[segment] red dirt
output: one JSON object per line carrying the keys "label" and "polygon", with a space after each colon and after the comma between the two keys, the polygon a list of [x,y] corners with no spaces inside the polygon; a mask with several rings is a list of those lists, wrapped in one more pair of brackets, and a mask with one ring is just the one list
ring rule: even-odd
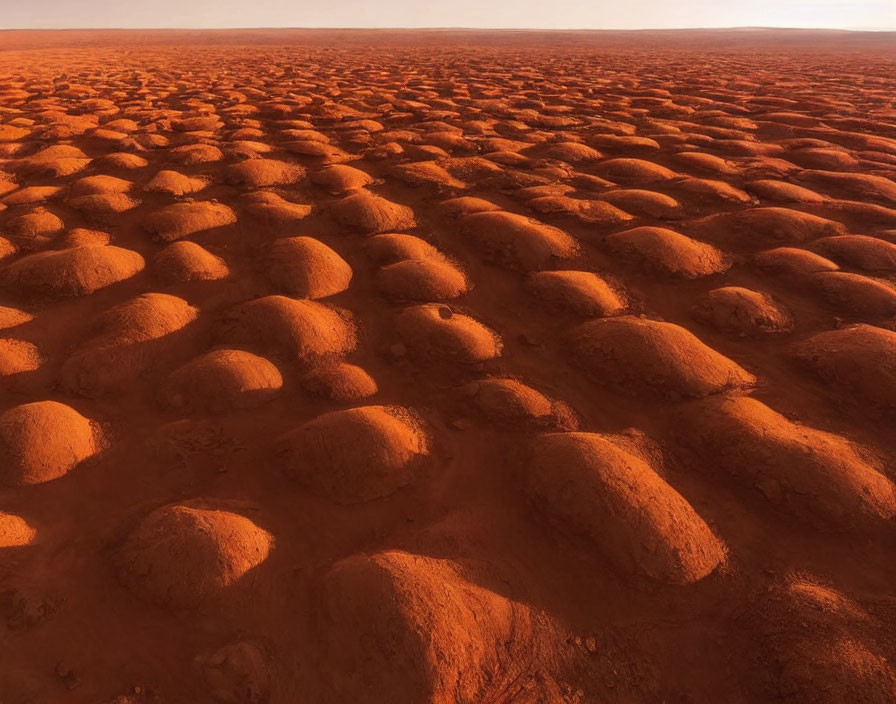
{"label": "red dirt", "polygon": [[892,34],[752,30],[657,32],[255,31],[1,32],[0,39],[0,698],[1,704],[345,704],[590,704],[598,702],[890,702],[896,700],[896,483],[896,37]]}

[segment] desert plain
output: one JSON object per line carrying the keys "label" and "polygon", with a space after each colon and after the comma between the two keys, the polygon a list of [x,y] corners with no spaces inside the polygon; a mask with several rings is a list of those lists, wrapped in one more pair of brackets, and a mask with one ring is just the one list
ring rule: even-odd
{"label": "desert plain", "polygon": [[252,31],[222,32],[2,32],[0,40],[0,700],[4,704],[296,704],[887,703],[896,701],[896,432],[896,37],[891,34],[756,30],[685,32]]}

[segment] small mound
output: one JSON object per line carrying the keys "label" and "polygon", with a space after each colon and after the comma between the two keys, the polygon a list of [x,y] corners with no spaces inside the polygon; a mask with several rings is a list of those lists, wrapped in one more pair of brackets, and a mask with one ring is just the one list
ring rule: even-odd
{"label": "small mound", "polygon": [[26,546],[33,542],[36,532],[24,519],[19,516],[0,511],[0,549]]}
{"label": "small mound", "polygon": [[526,203],[529,207],[539,213],[562,215],[575,218],[583,223],[595,223],[605,225],[623,224],[635,219],[631,215],[608,203],[601,200],[590,200],[570,197],[563,195],[549,195],[533,198]]}
{"label": "small mound", "polygon": [[216,146],[209,144],[190,144],[176,147],[169,152],[169,161],[178,164],[188,166],[218,162],[223,160],[224,156],[223,152]]}
{"label": "small mound", "polygon": [[835,272],[820,272],[813,275],[812,281],[830,305],[845,314],[872,320],[885,320],[896,315],[896,286],[886,281],[873,279],[862,275],[837,271]]}
{"label": "small mound", "polygon": [[101,165],[112,169],[133,170],[144,168],[149,165],[148,161],[138,155],[125,152],[115,152],[104,156],[97,161]]}
{"label": "small mound", "polygon": [[538,272],[532,275],[529,280],[529,287],[535,296],[542,300],[547,301],[578,315],[587,316],[607,316],[619,314],[625,309],[625,304],[616,291],[600,277],[592,272],[563,270]]}
{"label": "small mound", "polygon": [[368,192],[363,191],[338,200],[332,207],[334,216],[340,225],[347,230],[363,234],[374,234],[411,229],[417,226],[413,211],[408,207],[392,202]]}
{"label": "small mound", "polygon": [[376,286],[387,298],[399,300],[416,301],[440,301],[456,298],[469,291],[469,285],[463,273],[446,261],[431,259],[408,259],[384,266],[376,274]]}
{"label": "small mound", "polygon": [[543,151],[543,155],[548,158],[557,160],[572,164],[577,164],[590,161],[595,161],[604,157],[601,153],[588,145],[576,142],[557,142],[547,146]]}
{"label": "small mound", "polygon": [[465,579],[457,562],[396,551],[354,555],[336,563],[324,578],[319,588],[322,607],[317,615],[318,637],[326,662],[333,664],[327,675],[333,692],[332,701],[374,704],[385,702],[414,702],[440,704],[467,702],[560,702],[534,694],[528,678],[536,652],[536,618],[526,605],[508,599]]}
{"label": "small mound", "polygon": [[334,195],[341,195],[348,192],[361,189],[368,185],[374,183],[374,179],[364,171],[344,164],[337,164],[326,167],[312,175],[311,181]]}
{"label": "small mound", "polygon": [[762,248],[771,244],[784,243],[800,243],[825,237],[846,234],[846,227],[840,223],[810,214],[782,207],[763,207],[713,215],[692,224],[699,232],[706,232],[708,238],[714,237],[726,241],[731,241],[741,246]]}
{"label": "small mound", "polygon": [[470,317],[454,313],[448,307],[434,304],[409,307],[400,312],[396,319],[396,327],[399,335],[411,353],[423,357],[448,358],[461,363],[473,363],[495,358],[501,355],[502,344],[498,335]]}
{"label": "small mound", "polygon": [[571,421],[571,413],[561,404],[554,402],[536,390],[514,379],[506,378],[491,378],[471,382],[459,390],[461,396],[481,414],[491,425],[516,429],[523,427],[553,429]]}
{"label": "small mound", "polygon": [[440,260],[442,256],[438,249],[421,238],[411,235],[390,233],[373,236],[366,242],[366,250],[371,259],[378,265],[385,265],[409,259],[425,259]]}
{"label": "small mound", "polygon": [[662,479],[646,462],[622,450],[605,437],[597,434],[575,432],[542,435],[535,440],[526,474],[526,490],[538,510],[562,526],[589,537],[607,557],[627,572],[644,574],[654,579],[677,584],[694,583],[712,572],[725,560],[726,548],[685,499]]}
{"label": "small mound", "polygon": [[11,219],[6,224],[6,232],[18,247],[25,250],[32,250],[44,247],[60,232],[65,229],[65,224],[60,218],[48,210],[39,207],[28,213]]}
{"label": "small mound", "polygon": [[822,203],[827,200],[824,196],[805,188],[788,182],[771,179],[760,179],[746,184],[746,188],[750,191],[765,199],[778,202],[793,203]]}
{"label": "small mound", "polygon": [[715,202],[745,204],[753,202],[752,197],[746,192],[723,181],[697,178],[687,178],[675,183],[675,187],[691,196],[693,200]]}
{"label": "small mound", "polygon": [[393,173],[396,178],[412,186],[430,185],[445,189],[465,189],[467,184],[453,176],[442,167],[432,161],[422,161],[406,164],[401,164],[393,168]]}
{"label": "small mound", "polygon": [[130,181],[107,175],[96,175],[82,178],[71,184],[69,192],[71,197],[110,194],[126,193],[131,189],[133,185]]}
{"label": "small mound", "polygon": [[467,196],[449,199],[442,202],[440,207],[443,212],[450,217],[457,218],[477,212],[497,211],[501,210],[500,206],[481,198]]}
{"label": "small mound", "polygon": [[99,437],[90,421],[68,406],[52,401],[42,401],[13,407],[0,415],[0,480],[11,487],[44,483],[62,477],[99,450]]}
{"label": "small mound", "polygon": [[208,181],[202,178],[190,177],[179,172],[170,170],[161,170],[143,187],[143,191],[167,193],[178,197],[191,194],[202,190],[208,186]]}
{"label": "small mound", "polygon": [[285,472],[316,493],[339,504],[353,504],[386,497],[415,480],[423,460],[428,454],[428,443],[425,435],[407,411],[398,407],[367,406],[327,413],[288,433],[277,441],[275,451],[278,463]]}
{"label": "small mound", "polygon": [[601,199],[627,212],[656,218],[669,219],[681,217],[681,206],[675,199],[667,195],[653,191],[637,189],[623,189],[600,194]]}
{"label": "small mound", "polygon": [[[62,187],[52,186],[29,186],[16,191],[11,194],[0,199],[0,203],[9,206],[29,205],[44,202],[53,198],[62,191]],[[0,182],[0,192],[4,191]]]}
{"label": "small mound", "polygon": [[725,272],[730,266],[730,260],[720,251],[710,245],[698,241],[667,228],[644,226],[609,235],[605,240],[611,251],[619,253],[636,262],[648,272],[689,279]]}
{"label": "small mound", "polygon": [[271,159],[257,158],[255,159],[248,159],[236,164],[230,165],[225,172],[225,178],[228,183],[251,188],[260,188],[293,184],[303,179],[305,175],[305,169],[301,166]]}
{"label": "small mound", "polygon": [[781,247],[757,253],[754,258],[754,262],[761,269],[787,277],[800,277],[823,271],[835,271],[840,268],[833,262],[819,255],[804,249],[785,247]]}
{"label": "small mound", "polygon": [[246,208],[250,214],[264,223],[278,227],[291,227],[309,215],[312,211],[312,205],[294,203],[273,192],[259,191],[245,196]]}
{"label": "small mound", "polygon": [[112,193],[110,194],[102,194],[82,196],[74,198],[69,198],[66,202],[70,207],[83,213],[90,218],[99,219],[108,219],[113,216],[129,211],[140,205],[140,201],[135,199],[124,193]]}
{"label": "small mound", "polygon": [[91,161],[83,151],[71,145],[55,145],[46,148],[27,158],[20,160],[15,166],[16,171],[22,174],[39,177],[63,177],[72,175],[85,169]]}
{"label": "small mound", "polygon": [[896,205],[896,182],[884,176],[864,173],[846,173],[837,171],[815,170],[805,170],[798,175],[799,180],[833,192],[838,196],[845,194],[859,200],[877,200],[892,205]]}
{"label": "small mound", "polygon": [[717,156],[711,154],[700,152],[678,152],[673,155],[673,159],[680,164],[687,170],[694,169],[722,175],[730,175],[737,174],[739,170],[736,165],[729,161]]}
{"label": "small mound", "polygon": [[0,306],[0,330],[3,330],[24,324],[34,319],[34,316],[24,311],[14,308],[4,306]]}
{"label": "small mound", "polygon": [[779,305],[768,295],[742,287],[730,286],[710,290],[697,303],[692,310],[692,315],[698,320],[716,329],[742,336],[749,336],[765,333],[779,333],[788,332],[793,329],[793,321],[786,309]]}
{"label": "small mound", "polygon": [[849,327],[817,334],[798,345],[795,351],[796,357],[805,364],[827,384],[837,390],[850,396],[854,402],[860,405],[868,403],[896,409],[896,332],[864,324],[857,324]]}
{"label": "small mound", "polygon": [[224,261],[196,243],[185,241],[179,241],[165,247],[153,259],[154,271],[161,279],[172,282],[204,281],[224,279],[229,275],[229,269]]}
{"label": "small mound", "polygon": [[255,299],[240,306],[231,312],[225,326],[224,336],[227,340],[240,345],[258,345],[261,349],[283,354],[304,363],[312,362],[317,358],[348,353],[355,347],[356,339],[352,323],[334,310],[314,301],[293,299],[284,296],[274,295]]}
{"label": "small mound", "polygon": [[143,257],[133,251],[112,246],[88,245],[59,251],[41,252],[27,256],[8,266],[0,275],[0,280],[19,291],[42,296],[57,297],[84,296],[123,280],[130,278],[143,270],[145,263]]}
{"label": "small mound", "polygon": [[170,205],[147,215],[142,223],[145,229],[163,241],[173,241],[203,231],[237,223],[237,216],[228,206],[212,201],[201,201],[199,202],[181,202]]}
{"label": "small mound", "polygon": [[708,347],[686,329],[674,324],[627,316],[589,321],[574,329],[570,338],[574,359],[599,383],[612,385],[629,394],[645,393],[651,395],[700,397],[730,389],[747,388],[755,382],[755,378],[731,360]]}
{"label": "small mound", "polygon": [[69,231],[55,243],[59,249],[69,249],[83,246],[96,245],[104,246],[110,244],[111,240],[109,233],[97,230],[82,228],[74,228]]}
{"label": "small mound", "polygon": [[348,289],[353,274],[351,266],[332,249],[315,238],[309,237],[294,237],[276,240],[271,246],[265,267],[270,281],[278,289],[295,296],[314,299],[327,297],[339,293]]}
{"label": "small mound", "polygon": [[578,251],[578,244],[571,236],[562,230],[521,215],[502,211],[470,213],[461,219],[462,231],[476,241],[485,252],[487,257],[492,258],[505,265],[530,270],[548,268],[557,259],[572,258]]}
{"label": "small mound", "polygon": [[746,486],[757,489],[770,501],[804,514],[847,524],[859,519],[889,520],[896,516],[896,487],[883,475],[866,463],[847,439],[790,421],[755,399],[744,397],[721,396],[699,402],[681,415],[677,434],[716,467],[734,476]]}
{"label": "small mound", "polygon": [[666,181],[676,178],[678,174],[658,164],[645,160],[633,158],[616,158],[600,162],[595,168],[595,172],[600,176],[615,182],[636,183],[650,183]]}
{"label": "small mound", "polygon": [[302,379],[302,385],[305,390],[314,395],[340,402],[356,402],[374,395],[378,390],[376,382],[365,370],[360,367],[340,361],[315,367]]}
{"label": "small mound", "polygon": [[36,370],[41,366],[43,359],[38,349],[31,342],[6,338],[0,338],[0,377]]}
{"label": "small mound", "polygon": [[262,357],[241,350],[221,349],[209,352],[179,368],[170,375],[162,390],[162,400],[171,408],[219,412],[256,407],[262,405],[277,395],[282,388],[283,380],[277,367]]}
{"label": "small mound", "polygon": [[273,537],[243,516],[227,511],[183,505],[170,505],[158,509],[149,514],[126,540],[116,556],[121,581],[141,597],[162,606],[183,609],[199,608],[208,601],[220,598],[223,591],[266,560],[273,547]]}
{"label": "small mound", "polygon": [[872,272],[896,272],[896,244],[887,241],[879,238],[860,235],[841,235],[835,237],[823,238],[812,243],[812,249],[829,258],[841,265],[852,267]]}

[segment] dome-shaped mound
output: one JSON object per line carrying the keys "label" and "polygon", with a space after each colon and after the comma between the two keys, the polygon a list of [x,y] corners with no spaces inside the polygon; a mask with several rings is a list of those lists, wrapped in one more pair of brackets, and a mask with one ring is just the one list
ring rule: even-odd
{"label": "dome-shaped mound", "polygon": [[493,258],[503,264],[527,270],[535,270],[549,267],[557,259],[572,258],[579,250],[577,241],[564,231],[524,216],[502,211],[487,211],[466,215],[461,220],[462,230],[476,241],[489,258]]}
{"label": "dome-shaped mound", "polygon": [[276,442],[275,455],[282,469],[312,491],[336,503],[351,504],[386,497],[414,481],[423,460],[428,454],[428,438],[407,411],[398,407],[366,406],[327,413],[284,435]]}
{"label": "dome-shaped mound", "polygon": [[588,536],[606,556],[627,571],[678,584],[693,583],[712,573],[725,558],[726,550],[689,503],[660,477],[646,462],[622,450],[604,436],[591,433],[559,433],[539,436],[534,442],[526,476],[526,490],[538,510],[563,527]]}
{"label": "dome-shaped mound", "polygon": [[637,215],[644,215],[655,218],[670,219],[681,217],[681,205],[673,198],[667,195],[653,191],[638,189],[621,189],[600,194],[599,198],[627,212]]}
{"label": "dome-shaped mound", "polygon": [[339,361],[315,366],[302,380],[302,386],[309,392],[315,395],[339,402],[354,402],[373,396],[378,390],[375,380],[361,367],[344,362]]}
{"label": "dome-shaped mound", "polygon": [[430,160],[397,165],[393,170],[393,174],[397,179],[414,186],[429,185],[448,190],[462,190],[468,185],[454,177],[442,167]]}
{"label": "dome-shaped mound", "polygon": [[835,519],[845,526],[861,519],[888,520],[896,516],[896,489],[892,482],[862,459],[852,444],[844,438],[795,423],[753,398],[721,396],[698,402],[681,414],[677,436],[688,443],[718,470],[729,472],[747,487],[758,489],[772,502],[817,519],[819,525]]}
{"label": "dome-shaped mound", "polygon": [[771,179],[760,179],[746,184],[748,190],[767,200],[784,203],[823,203],[828,199],[812,190],[787,182]]}
{"label": "dome-shaped mound", "polygon": [[266,191],[251,192],[245,196],[246,208],[252,216],[267,224],[279,227],[291,227],[309,215],[312,211],[312,206],[288,201],[278,194]]}
{"label": "dome-shaped mound", "polygon": [[804,249],[785,247],[781,247],[760,252],[753,257],[758,268],[785,277],[805,276],[816,272],[827,271],[835,271],[839,269],[837,264],[819,255]]}
{"label": "dome-shaped mound", "polygon": [[759,207],[734,212],[717,214],[692,223],[692,227],[709,239],[747,248],[759,249],[776,244],[795,244],[830,236],[846,234],[846,227],[840,223],[810,214],[784,207]]}
{"label": "dome-shaped mound", "polygon": [[3,330],[24,324],[34,319],[34,316],[24,311],[14,308],[4,306],[0,306],[0,330]]}
{"label": "dome-shaped mound", "polygon": [[399,335],[411,353],[421,357],[445,358],[464,363],[480,362],[500,356],[502,348],[502,343],[498,335],[475,320],[465,315],[453,313],[450,308],[436,304],[409,307],[400,312],[396,319],[396,327]]}
{"label": "dome-shaped mound", "polygon": [[71,184],[69,191],[71,197],[108,194],[126,193],[132,188],[133,183],[129,181],[112,176],[106,175],[96,175],[82,178]]}
{"label": "dome-shaped mound", "polygon": [[237,217],[233,210],[223,204],[211,201],[200,201],[196,202],[179,202],[162,208],[147,215],[142,223],[145,229],[163,241],[173,241],[200,232],[237,223]]}
{"label": "dome-shaped mound", "polygon": [[301,166],[272,159],[257,158],[247,160],[231,165],[227,168],[225,177],[228,183],[239,185],[250,188],[260,188],[293,184],[304,178],[306,170]]}
{"label": "dome-shaped mound", "polygon": [[242,345],[258,346],[262,349],[286,355],[303,363],[309,363],[321,357],[344,354],[354,349],[356,340],[352,322],[325,305],[309,300],[299,300],[277,295],[252,300],[241,305],[230,314],[224,333],[225,340]]}
{"label": "dome-shaped mound", "polygon": [[43,360],[39,350],[31,342],[6,338],[0,338],[0,377],[39,369]]}
{"label": "dome-shaped mound", "polygon": [[543,156],[572,164],[576,164],[601,159],[603,156],[600,152],[587,145],[577,142],[556,142],[548,145],[543,151]]}
{"label": "dome-shaped mound", "polygon": [[611,250],[635,261],[647,271],[665,275],[690,279],[720,273],[728,269],[731,263],[724,254],[712,246],[693,239],[667,228],[644,226],[609,235],[604,239]]}
{"label": "dome-shaped mound", "polygon": [[879,238],[860,235],[842,235],[834,237],[820,239],[812,243],[811,248],[826,257],[840,264],[872,272],[896,272],[896,244]]}
{"label": "dome-shaped mound", "polygon": [[97,163],[105,167],[113,169],[132,170],[140,169],[148,166],[149,162],[138,155],[125,152],[115,152],[104,156],[97,160]]}
{"label": "dome-shaped mound", "polygon": [[816,334],[798,345],[796,349],[796,357],[808,366],[827,384],[847,395],[858,405],[872,404],[896,408],[896,332],[864,324],[859,324],[840,329]]}
{"label": "dome-shaped mound", "polygon": [[412,209],[367,192],[363,191],[346,197],[333,204],[332,208],[334,216],[341,226],[347,230],[361,234],[374,234],[411,229],[417,225]]}
{"label": "dome-shaped mound", "polygon": [[469,196],[464,196],[443,201],[440,206],[442,211],[452,218],[457,218],[477,212],[498,211],[502,209],[499,206],[485,199]]}
{"label": "dome-shaped mound", "polygon": [[464,578],[460,566],[451,561],[396,551],[354,555],[338,562],[325,576],[319,589],[322,607],[317,614],[318,637],[327,661],[334,667],[327,674],[333,693],[333,701],[374,704],[387,701],[444,704],[460,702],[523,701],[555,701],[514,695],[522,690],[518,680],[530,675],[523,663],[530,664],[537,645],[536,618],[527,606],[499,595]]}
{"label": "dome-shaped mound", "polygon": [[755,382],[755,378],[731,360],[713,350],[684,328],[674,324],[627,316],[589,321],[574,329],[570,338],[574,358],[597,382],[614,386],[627,393],[667,396],[704,396],[728,389],[747,388]]}
{"label": "dome-shaped mound", "polygon": [[176,370],[170,375],[162,390],[162,397],[165,403],[173,408],[215,412],[224,412],[234,409],[253,408],[264,404],[279,393],[283,384],[282,376],[276,366],[264,358],[241,350],[219,349],[204,354]]}
{"label": "dome-shaped mound", "polygon": [[560,195],[549,195],[533,198],[527,202],[528,207],[537,212],[545,214],[563,215],[575,218],[582,222],[609,225],[623,224],[635,219],[630,215],[611,204],[602,200],[590,200]]}
{"label": "dome-shaped mound", "polygon": [[58,234],[65,229],[65,224],[57,215],[39,206],[32,211],[8,220],[5,228],[9,237],[20,249],[27,250],[39,249],[45,246]]}
{"label": "dome-shaped mound", "polygon": [[15,169],[18,173],[38,177],[62,177],[71,175],[82,171],[91,161],[83,151],[71,145],[52,145],[31,156],[21,160],[15,165]]}
{"label": "dome-shaped mound", "polygon": [[702,322],[720,330],[743,336],[760,334],[789,332],[793,327],[793,321],[788,311],[766,294],[741,287],[731,286],[710,290],[698,301],[692,310],[692,315]]}
{"label": "dome-shaped mound", "polygon": [[96,220],[106,220],[111,216],[118,215],[133,209],[140,205],[139,201],[124,193],[111,193],[82,196],[67,199],[68,206],[83,213],[89,218]]}
{"label": "dome-shaped mound", "polygon": [[888,319],[896,315],[896,287],[888,281],[875,279],[862,275],[839,271],[833,272],[819,272],[812,275],[811,282],[831,306],[844,314],[875,321]]}
{"label": "dome-shaped mound", "polygon": [[167,193],[178,197],[191,194],[204,189],[209,185],[207,180],[197,177],[190,177],[177,171],[169,170],[161,170],[143,187],[143,191]]}
{"label": "dome-shaped mound", "polygon": [[385,296],[391,299],[413,301],[440,301],[458,297],[469,291],[469,286],[463,273],[447,261],[436,259],[408,259],[384,266],[376,274],[376,285]]}
{"label": "dome-shaped mound", "polygon": [[385,265],[404,260],[413,259],[439,259],[443,257],[436,247],[422,239],[412,235],[390,233],[372,236],[366,243],[366,251],[372,260],[379,265]]}
{"label": "dome-shaped mound", "polygon": [[90,421],[68,406],[52,401],[42,401],[13,407],[0,415],[0,480],[5,485],[18,486],[43,483],[62,477],[82,461],[94,455],[99,449],[100,443],[98,435]]}
{"label": "dome-shaped mound", "polygon": [[116,557],[121,581],[144,599],[167,607],[183,609],[198,608],[208,601],[220,598],[224,590],[234,584],[248,572],[265,561],[273,547],[273,537],[244,516],[222,510],[184,505],[171,505],[157,509],[148,515],[122,545]]}
{"label": "dome-shaped mound", "polygon": [[226,278],[229,274],[229,270],[224,260],[216,256],[198,244],[188,241],[175,242],[161,250],[153,259],[153,268],[157,276],[164,280],[172,282],[203,281],[216,280]]}
{"label": "dome-shaped mound", "polygon": [[463,386],[459,391],[460,395],[483,416],[491,425],[516,429],[527,426],[532,428],[555,429],[560,425],[567,425],[574,419],[562,404],[557,404],[536,390],[514,379],[506,378],[489,378],[475,381]]}
{"label": "dome-shaped mound", "polygon": [[30,544],[34,539],[36,532],[24,519],[19,516],[0,511],[0,549],[16,547],[21,547]]}
{"label": "dome-shaped mound", "polygon": [[73,228],[67,232],[54,243],[57,249],[70,249],[83,246],[96,245],[102,246],[109,245],[111,241],[111,236],[105,231],[83,228]]}
{"label": "dome-shaped mound", "polygon": [[314,299],[330,296],[348,289],[353,274],[351,266],[335,251],[317,239],[303,236],[276,240],[271,246],[265,268],[272,284],[278,289],[295,296]]}
{"label": "dome-shaped mound", "polygon": [[753,202],[752,195],[724,181],[699,178],[687,178],[675,183],[675,187],[690,196],[690,200],[715,205],[731,203],[742,204],[748,204]]}
{"label": "dome-shaped mound", "polygon": [[224,156],[223,152],[216,146],[209,144],[188,144],[176,147],[169,152],[168,157],[170,162],[182,165],[189,166],[200,164],[214,163],[223,160]]}
{"label": "dome-shaped mound", "polygon": [[678,174],[658,164],[649,161],[633,158],[615,158],[600,162],[595,168],[595,172],[600,176],[615,182],[630,183],[650,183],[670,180],[676,178]]}
{"label": "dome-shaped mound", "polygon": [[592,272],[561,270],[537,272],[529,278],[529,287],[533,294],[540,299],[556,305],[578,315],[589,316],[605,316],[616,315],[624,310],[625,304],[619,295],[600,277]]}
{"label": "dome-shaped mound", "polygon": [[798,177],[799,180],[838,194],[845,193],[858,200],[878,200],[891,205],[896,205],[896,182],[884,176],[864,173],[846,173],[835,171],[813,170],[801,171]]}
{"label": "dome-shaped mound", "polygon": [[0,280],[16,290],[42,296],[57,297],[83,296],[133,276],[142,271],[145,265],[143,257],[135,251],[112,246],[89,245],[58,251],[41,252],[27,256],[13,263],[0,273]]}
{"label": "dome-shaped mound", "polygon": [[338,195],[363,188],[373,183],[374,179],[365,172],[353,167],[342,164],[337,164],[326,167],[313,175],[310,180],[334,195]]}

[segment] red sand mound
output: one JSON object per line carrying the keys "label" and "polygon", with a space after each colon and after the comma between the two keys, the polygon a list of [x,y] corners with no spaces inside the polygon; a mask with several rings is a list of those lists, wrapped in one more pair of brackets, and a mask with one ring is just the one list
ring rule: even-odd
{"label": "red sand mound", "polygon": [[896,244],[876,237],[870,237],[862,235],[842,235],[837,237],[823,238],[812,243],[812,249],[836,262],[842,266],[848,266],[871,272],[896,272]]}
{"label": "red sand mound", "polygon": [[6,376],[39,369],[43,360],[39,350],[31,342],[6,338],[0,338],[0,376]]}
{"label": "red sand mound", "polygon": [[390,299],[413,301],[438,301],[456,298],[467,292],[469,288],[465,275],[450,263],[436,259],[407,259],[383,267],[376,273],[376,284],[380,291]]}
{"label": "red sand mound", "polygon": [[367,406],[322,415],[279,439],[275,448],[277,463],[285,472],[316,493],[336,503],[352,504],[386,497],[416,480],[423,461],[428,454],[428,441],[418,424],[405,410],[397,407]]}
{"label": "red sand mound", "polygon": [[576,314],[586,316],[606,316],[620,314],[626,308],[623,298],[599,276],[591,272],[562,270],[538,272],[532,275],[529,280],[529,288],[536,297]]}
{"label": "red sand mound", "polygon": [[161,240],[168,241],[177,240],[202,231],[234,224],[237,220],[236,214],[226,205],[210,201],[201,202],[183,202],[172,204],[154,212],[145,217],[143,223],[144,228]]}
{"label": "red sand mound", "polygon": [[309,205],[294,203],[273,192],[259,191],[249,194],[245,198],[247,211],[254,217],[265,223],[280,227],[291,227],[309,215],[313,209]]}
{"label": "red sand mound", "polygon": [[373,704],[384,700],[433,704],[498,701],[509,695],[508,701],[529,701],[518,687],[523,664],[535,656],[536,619],[527,607],[465,580],[457,566],[449,561],[395,551],[367,555],[359,554],[339,561],[325,576],[319,590],[324,603],[317,617],[318,633],[324,645],[323,655],[337,666],[329,676],[329,701],[351,701],[360,704]]}
{"label": "red sand mound", "polygon": [[14,308],[4,306],[0,306],[0,330],[16,327],[31,321],[35,318],[30,314],[24,311]]}
{"label": "red sand mound", "polygon": [[806,242],[824,237],[845,234],[847,229],[840,223],[817,216],[787,208],[775,207],[762,207],[711,216],[692,224],[698,232],[705,233],[707,237],[725,242],[733,241],[744,247],[763,247],[775,244]]}
{"label": "red sand mound", "polygon": [[530,270],[546,268],[556,259],[572,258],[578,251],[577,242],[564,231],[524,216],[502,211],[475,212],[460,219],[463,231],[479,244],[487,256],[503,264]]}
{"label": "red sand mound", "polygon": [[121,581],[141,597],[160,605],[178,609],[199,608],[211,601],[222,597],[226,589],[238,583],[248,573],[266,560],[273,547],[273,537],[244,516],[222,510],[184,505],[170,505],[158,509],[149,514],[126,540],[116,555]]}
{"label": "red sand mound", "polygon": [[162,398],[167,405],[180,410],[201,410],[215,412],[224,412],[238,408],[252,408],[262,405],[278,394],[284,382],[277,367],[262,357],[239,350],[220,349],[209,352],[176,370],[171,374],[162,390]]}
{"label": "red sand mound", "polygon": [[5,229],[11,240],[20,248],[24,250],[32,250],[39,249],[45,246],[60,232],[65,228],[65,224],[58,216],[43,208],[37,208],[26,214],[18,216],[7,221]]}
{"label": "red sand mound", "polygon": [[226,173],[226,179],[228,183],[252,188],[259,188],[272,186],[293,184],[305,177],[305,170],[300,166],[271,159],[260,159],[248,159],[228,167]]}
{"label": "red sand mound", "polygon": [[632,158],[616,158],[603,161],[596,166],[595,171],[598,175],[615,182],[630,184],[643,184],[667,181],[676,178],[676,173],[658,164],[640,159]]}
{"label": "red sand mound", "polygon": [[567,429],[575,426],[576,420],[573,414],[564,404],[551,400],[536,390],[514,379],[491,378],[472,382],[459,389],[460,395],[486,419],[488,423],[497,427],[516,429],[523,427],[546,429]]}
{"label": "red sand mound", "polygon": [[5,548],[21,547],[30,544],[35,538],[36,532],[24,519],[18,516],[0,511],[0,549]]}
{"label": "red sand mound", "polygon": [[361,234],[375,234],[414,228],[417,223],[411,209],[370,193],[363,191],[344,198],[333,204],[332,209],[334,217],[345,230]]}
{"label": "red sand mound", "polygon": [[335,195],[341,195],[348,192],[361,189],[373,183],[374,179],[365,172],[354,167],[342,164],[337,164],[326,167],[311,176],[312,182],[322,187],[329,192]]}
{"label": "red sand mound", "polygon": [[858,274],[837,271],[833,272],[820,272],[813,275],[811,281],[831,306],[843,314],[857,316],[861,319],[883,320],[896,316],[896,286],[884,280],[879,280]]}
{"label": "red sand mound", "polygon": [[156,275],[162,279],[171,282],[204,281],[216,280],[226,278],[229,274],[229,269],[224,261],[199,245],[188,241],[178,241],[164,248],[153,258],[153,269]]}
{"label": "red sand mound", "polygon": [[732,361],[711,349],[687,330],[674,324],[626,316],[617,318],[600,319],[585,323],[574,329],[570,337],[574,358],[599,383],[615,386],[625,393],[644,393],[679,396],[704,396],[728,389],[750,387],[756,379]]}
{"label": "red sand mound", "polygon": [[398,234],[381,234],[370,238],[366,244],[366,250],[371,259],[378,265],[387,265],[399,261],[412,259],[421,260],[434,260],[442,258],[437,248],[423,240],[412,235]]}
{"label": "red sand mound", "polygon": [[673,219],[681,216],[681,206],[675,199],[670,196],[653,191],[636,189],[622,189],[599,194],[601,199],[627,212],[635,214],[664,219]]}
{"label": "red sand mound", "polygon": [[318,240],[311,237],[296,237],[276,240],[271,246],[265,266],[270,281],[278,289],[295,296],[314,299],[327,297],[348,289],[353,273],[350,265],[333,250]]}
{"label": "red sand mound", "polygon": [[686,500],[664,481],[643,461],[625,452],[601,435],[590,433],[560,433],[541,436],[534,441],[526,477],[526,489],[537,509],[568,530],[586,535],[609,558],[629,572],[639,572],[656,579],[679,584],[695,582],[711,573],[725,559],[725,548]]}
{"label": "red sand mound", "polygon": [[839,269],[837,264],[821,256],[807,250],[787,247],[781,247],[757,253],[754,258],[756,265],[761,269],[787,277],[804,276],[818,272],[827,271],[835,271]]}
{"label": "red sand mound", "polygon": [[690,279],[722,272],[728,269],[730,261],[724,254],[712,246],[692,239],[667,228],[644,226],[606,236],[607,246],[613,251],[633,260],[650,272]]}
{"label": "red sand mound", "polygon": [[42,252],[26,256],[0,271],[0,280],[8,287],[33,295],[59,297],[87,295],[110,285],[129,278],[142,271],[145,265],[144,258],[134,251],[111,246],[89,245],[60,251]]}
{"label": "red sand mound", "polygon": [[746,487],[758,490],[770,501],[794,512],[819,518],[824,522],[833,519],[841,525],[847,525],[861,519],[890,519],[896,516],[896,489],[890,480],[867,463],[845,438],[794,423],[753,398],[720,396],[702,401],[682,415],[679,436],[712,461],[715,468],[729,473]]}
{"label": "red sand mound", "polygon": [[361,367],[343,362],[323,363],[312,369],[302,380],[302,387],[312,394],[332,400],[345,403],[359,401],[374,395],[378,390],[375,380]]}
{"label": "red sand mound", "polygon": [[412,354],[422,357],[446,358],[463,363],[479,362],[501,356],[502,343],[498,335],[475,320],[465,315],[454,313],[449,307],[433,304],[409,307],[400,312],[396,319],[396,326],[399,336]]}
{"label": "red sand mound", "polygon": [[53,401],[41,401],[13,407],[0,415],[0,468],[0,478],[4,484],[14,486],[44,483],[62,477],[99,450],[99,437],[92,423],[70,407]]}
{"label": "red sand mound", "polygon": [[208,181],[202,178],[198,178],[190,177],[179,172],[170,170],[160,170],[142,189],[146,191],[167,193],[176,196],[182,196],[191,194],[204,189],[208,186]]}
{"label": "red sand mound", "polygon": [[766,294],[741,287],[729,286],[708,291],[692,308],[692,315],[702,322],[720,330],[743,336],[765,333],[779,333],[792,331],[793,324],[790,314]]}

